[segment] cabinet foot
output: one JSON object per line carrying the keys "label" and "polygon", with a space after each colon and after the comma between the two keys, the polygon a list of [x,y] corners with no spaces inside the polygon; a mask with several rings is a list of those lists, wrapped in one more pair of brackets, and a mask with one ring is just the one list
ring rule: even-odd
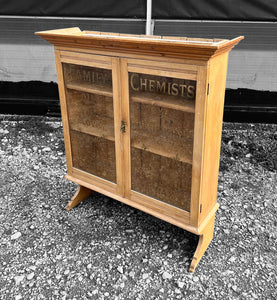
{"label": "cabinet foot", "polygon": [[211,220],[209,222],[204,229],[202,233],[199,237],[199,239],[197,247],[190,265],[189,272],[194,272],[195,269],[210,243],[213,237],[214,228],[214,224],[215,216],[213,216]]}
{"label": "cabinet foot", "polygon": [[67,206],[66,205],[66,210],[70,210],[77,205],[82,201],[87,198],[87,197],[93,193],[93,191],[83,186],[79,185],[77,190],[75,194],[71,199]]}

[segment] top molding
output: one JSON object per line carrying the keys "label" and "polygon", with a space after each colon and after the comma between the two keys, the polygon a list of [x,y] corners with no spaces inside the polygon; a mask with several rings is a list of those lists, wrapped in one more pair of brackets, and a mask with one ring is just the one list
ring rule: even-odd
{"label": "top molding", "polygon": [[223,39],[205,39],[195,38],[158,36],[136,35],[98,32],[92,31],[82,31],[77,27],[63,29],[37,32],[35,33],[55,46],[62,46],[86,49],[90,49],[107,50],[121,52],[145,54],[150,55],[166,57],[185,58],[200,60],[209,60],[210,58],[223,53],[229,51],[245,37],[241,36],[231,40]]}

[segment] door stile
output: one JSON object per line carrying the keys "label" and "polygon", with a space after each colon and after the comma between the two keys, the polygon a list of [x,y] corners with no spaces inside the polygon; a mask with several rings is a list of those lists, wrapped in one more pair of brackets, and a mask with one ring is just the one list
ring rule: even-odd
{"label": "door stile", "polygon": [[121,87],[121,114],[122,118],[120,122],[120,131],[122,143],[122,160],[124,184],[123,191],[124,189],[123,197],[130,199],[131,197],[131,169],[130,146],[130,124],[129,101],[129,87],[128,70],[127,59],[121,57],[120,62],[120,71],[121,69],[120,75],[121,81],[120,79]]}
{"label": "door stile", "polygon": [[64,80],[62,66],[60,55],[60,51],[55,48],[55,58],[57,75],[59,92],[60,103],[62,119],[63,128],[64,136],[65,151],[67,164],[67,171],[69,175],[72,175],[72,155],[70,139],[69,123],[66,99]]}
{"label": "door stile", "polygon": [[113,57],[112,60],[112,66],[113,88],[113,94],[114,116],[114,127],[115,141],[116,161],[116,165],[117,187],[117,193],[123,197],[124,192],[124,188],[123,167],[123,155],[122,138],[120,130],[120,126],[122,118],[121,113],[121,89],[121,84],[120,59]]}

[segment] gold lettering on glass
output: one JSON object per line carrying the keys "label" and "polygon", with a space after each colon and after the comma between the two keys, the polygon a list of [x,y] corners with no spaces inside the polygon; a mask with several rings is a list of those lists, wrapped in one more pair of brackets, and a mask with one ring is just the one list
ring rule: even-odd
{"label": "gold lettering on glass", "polygon": [[65,81],[68,82],[77,81],[106,86],[112,86],[112,77],[111,72],[112,71],[103,69],[77,65],[69,64],[64,64],[63,66]]}
{"label": "gold lettering on glass", "polygon": [[148,74],[130,73],[129,78],[130,92],[147,92],[161,94],[165,94],[169,95],[190,100],[194,100],[196,92],[196,81],[184,79],[166,77],[150,75]]}

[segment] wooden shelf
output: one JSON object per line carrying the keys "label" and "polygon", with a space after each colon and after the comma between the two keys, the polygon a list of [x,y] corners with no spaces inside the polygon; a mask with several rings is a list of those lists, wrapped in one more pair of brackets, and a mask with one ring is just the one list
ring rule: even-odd
{"label": "wooden shelf", "polygon": [[[166,108],[178,110],[191,113],[195,113],[195,105],[194,101],[184,99],[179,97],[179,98],[173,96],[167,95],[155,95],[151,93],[142,92],[140,93],[133,93],[130,97],[131,101],[144,104],[158,106]],[[92,87],[90,83],[78,81],[73,81],[75,82],[70,82],[65,85],[69,89],[88,93],[101,95],[111,97],[113,96],[112,87],[103,86],[99,85],[93,85]]]}
{"label": "wooden shelf", "polygon": [[95,94],[112,97],[113,96],[112,87],[105,86],[101,85],[94,84],[82,81],[73,81],[65,84],[68,89],[72,89],[74,90],[88,93]]}
{"label": "wooden shelf", "polygon": [[[133,129],[131,137],[131,147],[139,149],[159,155],[163,156],[183,162],[187,163],[192,164],[192,155],[193,143],[192,139],[186,138],[182,138],[163,133],[156,134],[154,135],[146,132],[140,129]],[[115,141],[114,134],[114,129],[113,120],[108,118],[98,117],[99,120],[95,119],[95,124],[90,125],[78,123],[71,123],[70,129],[76,131],[95,136],[103,138],[111,141]]]}
{"label": "wooden shelf", "polygon": [[186,112],[193,113],[195,112],[195,105],[194,101],[190,100],[187,100],[180,97],[178,97],[167,95],[157,95],[150,93],[145,92],[141,92],[139,93],[132,93],[130,96],[131,101],[139,103],[141,103],[149,105],[153,105],[171,109],[173,109]]}
{"label": "wooden shelf", "polygon": [[114,124],[113,120],[109,118],[105,118],[97,116],[95,116],[93,124],[87,124],[77,123],[71,122],[70,127],[70,129],[87,134],[103,138],[111,141],[115,141],[114,134]]}
{"label": "wooden shelf", "polygon": [[193,140],[189,138],[182,138],[163,133],[163,132],[155,134],[144,131],[140,129],[133,129],[131,132],[131,147],[135,147],[135,148],[150,152],[173,159],[190,164],[192,164],[192,158]]}

